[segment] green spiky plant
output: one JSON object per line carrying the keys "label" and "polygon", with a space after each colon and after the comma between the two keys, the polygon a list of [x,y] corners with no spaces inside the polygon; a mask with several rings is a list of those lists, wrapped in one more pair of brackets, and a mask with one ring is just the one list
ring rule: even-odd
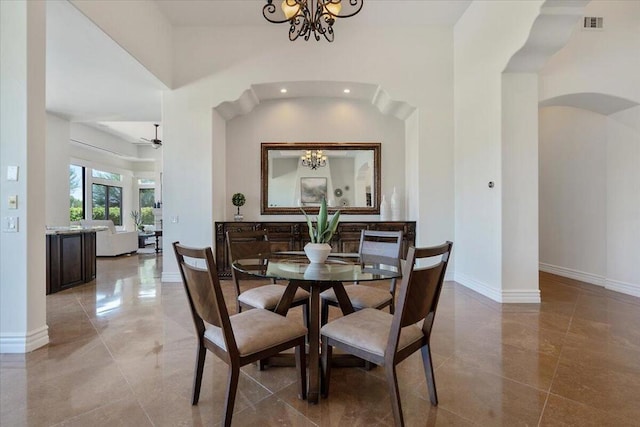
{"label": "green spiky plant", "polygon": [[340,215],[340,211],[337,210],[329,222],[326,199],[323,199],[320,205],[315,227],[312,220],[301,207],[301,210],[305,216],[308,226],[311,243],[328,243],[331,239],[337,228]]}

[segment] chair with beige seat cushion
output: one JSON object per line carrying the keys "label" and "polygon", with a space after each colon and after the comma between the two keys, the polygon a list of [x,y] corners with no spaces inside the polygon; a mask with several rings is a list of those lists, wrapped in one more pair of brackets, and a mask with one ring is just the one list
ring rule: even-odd
{"label": "chair with beige seat cushion", "polygon": [[211,248],[188,248],[174,241],[173,246],[182,277],[196,330],[198,341],[198,346],[192,395],[192,405],[198,404],[206,353],[208,349],[229,365],[227,391],[223,424],[230,427],[241,366],[275,355],[294,346],[298,380],[298,391],[301,398],[306,399],[306,360],[304,350],[307,329],[297,322],[269,311],[261,309],[250,310],[229,316],[216,270]]}
{"label": "chair with beige seat cushion", "polygon": [[[398,259],[400,256],[403,235],[402,231],[384,231],[362,230],[359,249],[360,258],[371,257]],[[366,308],[382,309],[388,306],[391,313],[393,314],[395,304],[394,299],[396,283],[395,279],[391,280],[389,290],[382,289],[367,285],[359,284],[349,285],[343,286],[355,310],[360,310]],[[339,307],[333,288],[321,293],[322,303],[322,324],[327,323],[329,306]]]}
{"label": "chair with beige seat cushion", "polygon": [[[396,365],[418,350],[421,350],[423,362],[431,403],[437,405],[437,396],[430,347],[430,338],[436,310],[453,242],[447,242],[441,246],[426,248],[410,247],[403,270],[403,276],[399,291],[397,308],[393,315],[383,311],[369,308],[357,311],[328,323],[321,328],[322,350],[322,392],[324,397],[328,396],[330,379],[332,350],[334,346],[374,364],[384,367],[390,393],[395,423],[398,427],[404,425],[396,373]],[[439,257],[435,263],[428,258]],[[430,265],[425,263],[431,261]]]}
{"label": "chair with beige seat cushion", "polygon": [[[227,246],[231,261],[241,261],[244,269],[260,271],[265,269],[266,260],[271,253],[271,247],[266,230],[227,232]],[[243,308],[259,308],[274,311],[287,286],[277,284],[265,284],[243,291],[241,286],[242,280],[251,280],[255,282],[257,277],[231,269],[236,292],[236,304],[237,312],[241,312]],[[309,293],[302,289],[297,289],[291,306],[304,306],[303,315],[306,323],[308,308]]]}

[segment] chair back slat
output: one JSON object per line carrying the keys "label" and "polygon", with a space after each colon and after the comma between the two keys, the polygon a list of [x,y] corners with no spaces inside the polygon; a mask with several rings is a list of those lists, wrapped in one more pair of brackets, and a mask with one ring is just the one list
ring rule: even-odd
{"label": "chair back slat", "polygon": [[[410,247],[407,256],[399,292],[397,309],[394,314],[387,350],[390,354],[395,354],[400,334],[402,328],[424,320],[423,327],[424,334],[430,334],[446,271],[453,243],[448,240],[445,244],[434,247],[420,248]],[[432,266],[418,267],[426,261],[432,261]],[[433,257],[441,258],[433,264]]]}
{"label": "chair back slat", "polygon": [[361,256],[371,255],[376,256],[392,258],[398,258],[400,254],[402,242],[402,231],[385,231],[363,230],[362,229],[359,252]]}
{"label": "chair back slat", "polygon": [[[200,340],[204,332],[205,326],[202,321],[221,328],[224,336],[228,351],[235,351],[236,346],[222,290],[216,273],[216,267],[211,248],[193,248],[184,246],[174,241],[173,245],[194,322]],[[197,264],[204,264],[204,269]]]}
{"label": "chair back slat", "polygon": [[432,267],[419,269],[414,269],[411,275],[411,283],[408,289],[404,308],[401,321],[401,328],[418,322],[426,318],[429,313],[435,310],[435,306],[437,303],[439,280],[444,264],[442,262]]}
{"label": "chair back slat", "polygon": [[184,273],[184,281],[189,292],[188,293],[194,309],[198,316],[208,323],[221,328],[221,323],[218,302],[214,294],[214,290],[209,281],[209,275],[207,270],[201,269],[190,265],[185,262],[181,266]]}

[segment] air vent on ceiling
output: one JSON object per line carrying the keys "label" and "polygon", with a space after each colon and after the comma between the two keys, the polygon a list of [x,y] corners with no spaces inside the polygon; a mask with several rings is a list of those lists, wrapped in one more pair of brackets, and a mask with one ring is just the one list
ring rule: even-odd
{"label": "air vent on ceiling", "polygon": [[584,17],[583,24],[583,29],[588,30],[592,30],[603,29],[603,17]]}

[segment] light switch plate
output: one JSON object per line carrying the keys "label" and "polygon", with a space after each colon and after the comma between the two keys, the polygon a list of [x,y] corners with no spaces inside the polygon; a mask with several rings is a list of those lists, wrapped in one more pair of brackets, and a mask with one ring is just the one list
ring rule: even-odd
{"label": "light switch plate", "polygon": [[3,231],[9,233],[17,233],[18,231],[19,218],[17,217],[5,217],[5,219],[3,225]]}
{"label": "light switch plate", "polygon": [[17,181],[18,179],[18,166],[8,166],[7,169],[7,180],[12,181]]}
{"label": "light switch plate", "polygon": [[8,197],[8,209],[17,209],[17,195],[12,195]]}

